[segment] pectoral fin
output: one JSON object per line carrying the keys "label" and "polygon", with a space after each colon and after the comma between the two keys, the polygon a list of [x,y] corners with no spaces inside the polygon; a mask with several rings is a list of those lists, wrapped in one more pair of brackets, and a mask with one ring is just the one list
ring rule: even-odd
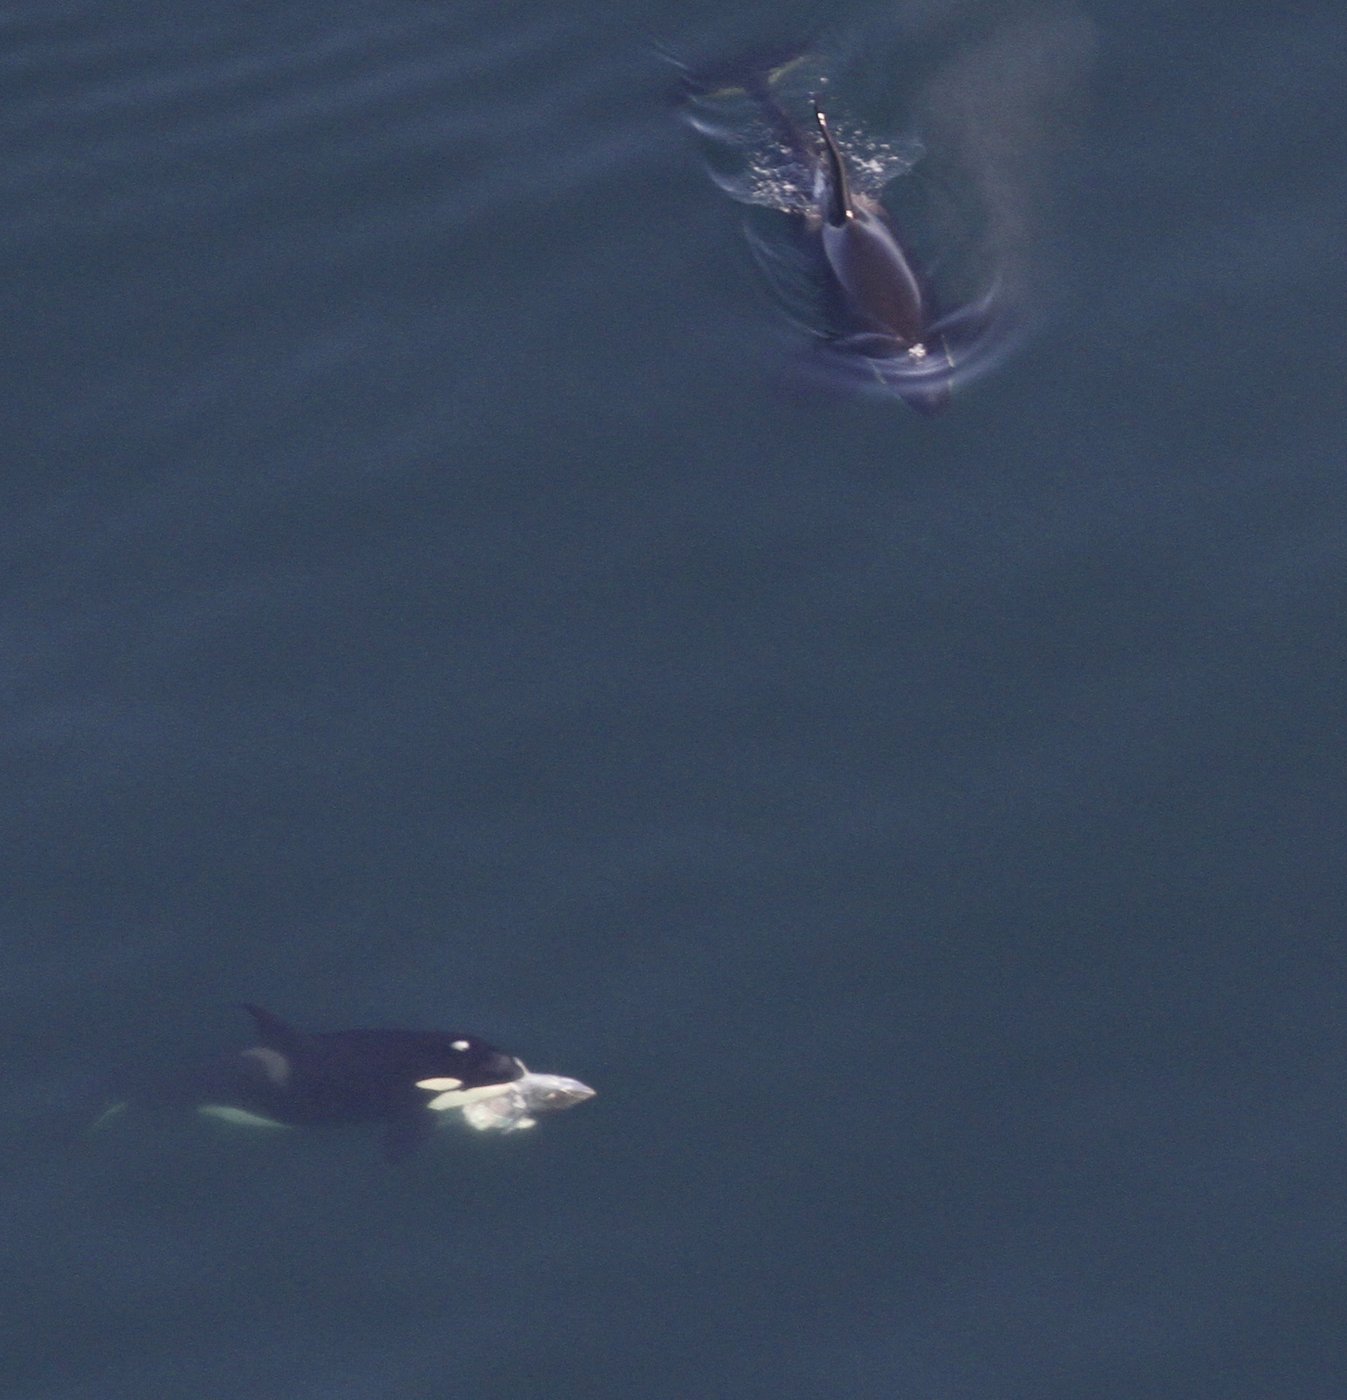
{"label": "pectoral fin", "polygon": [[207,1103],[198,1106],[197,1112],[200,1116],[212,1118],[237,1126],[258,1128],[287,1129],[290,1125],[269,1117],[240,1108],[233,1105]]}
{"label": "pectoral fin", "polygon": [[128,1106],[127,1102],[123,1101],[112,1104],[107,1108],[91,1123],[86,1131],[90,1133],[99,1131],[116,1118],[120,1116],[126,1111]]}

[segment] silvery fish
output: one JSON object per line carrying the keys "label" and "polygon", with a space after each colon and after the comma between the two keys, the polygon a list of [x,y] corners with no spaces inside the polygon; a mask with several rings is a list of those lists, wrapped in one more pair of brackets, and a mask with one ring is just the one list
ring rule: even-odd
{"label": "silvery fish", "polygon": [[506,1083],[464,1088],[455,1079],[435,1078],[419,1081],[417,1087],[435,1094],[426,1106],[435,1112],[461,1111],[464,1121],[478,1131],[510,1132],[536,1126],[536,1114],[553,1112],[572,1107],[594,1096],[595,1090],[577,1080],[561,1076],[533,1073],[517,1061],[522,1071],[521,1076]]}

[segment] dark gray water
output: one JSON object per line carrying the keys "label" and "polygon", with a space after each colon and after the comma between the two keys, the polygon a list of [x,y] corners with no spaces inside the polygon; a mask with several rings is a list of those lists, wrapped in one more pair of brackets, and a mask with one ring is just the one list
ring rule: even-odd
{"label": "dark gray water", "polygon": [[[5,1298],[0,1393],[25,1400],[357,1400],[416,1397],[833,1400],[1335,1400],[1347,1392],[1344,971],[1344,307],[1341,8],[1096,3],[1084,11],[951,0],[836,6],[834,92],[854,126],[926,140],[928,167],[972,191],[1041,314],[1037,338],[933,422],[895,404],[792,393],[782,369],[793,347],[739,236],[739,209],[709,182],[647,41],[721,57],[808,31],[809,7],[773,5],[299,4],[19,1],[0,10],[5,348],[3,565]],[[128,1083],[246,1042],[242,999],[319,1027],[399,1024],[470,1030],[599,1089],[598,1099],[523,1136],[447,1139],[395,1170],[363,1131],[249,1137],[174,1119],[81,1130]]]}

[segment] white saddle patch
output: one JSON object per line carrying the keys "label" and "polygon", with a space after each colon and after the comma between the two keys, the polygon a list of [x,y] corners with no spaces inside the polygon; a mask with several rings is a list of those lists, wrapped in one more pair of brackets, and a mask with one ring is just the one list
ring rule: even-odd
{"label": "white saddle patch", "polygon": [[242,1057],[252,1059],[260,1065],[269,1080],[278,1086],[283,1087],[289,1082],[292,1074],[291,1064],[284,1054],[272,1048],[259,1046],[250,1048],[241,1052]]}

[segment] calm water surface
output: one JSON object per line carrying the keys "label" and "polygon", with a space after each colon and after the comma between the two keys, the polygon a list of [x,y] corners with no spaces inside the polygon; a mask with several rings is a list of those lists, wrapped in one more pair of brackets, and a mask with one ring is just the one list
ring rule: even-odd
{"label": "calm water surface", "polygon": [[[0,9],[5,347],[3,565],[4,944],[5,1396],[21,1400],[445,1397],[784,1400],[1337,1400],[1346,1304],[1343,629],[1347,521],[1341,394],[1344,178],[1332,131],[1347,30],[1336,4],[1199,11],[1158,4],[844,3],[826,36],[839,118],[879,139],[923,139],[927,184],[980,215],[987,245],[1032,293],[1039,331],[1018,356],[930,422],[897,404],[797,393],[783,369],[799,350],[742,244],[739,209],[708,180],[651,43],[700,59],[789,46],[818,19],[807,4],[356,4],[21,0]],[[81,1135],[104,1099],[165,1067],[244,1043],[243,999],[315,1026],[402,1024],[471,1030],[600,1089],[596,1101],[519,1137],[447,1141],[394,1171],[364,1133],[242,1137],[171,1119]]]}

